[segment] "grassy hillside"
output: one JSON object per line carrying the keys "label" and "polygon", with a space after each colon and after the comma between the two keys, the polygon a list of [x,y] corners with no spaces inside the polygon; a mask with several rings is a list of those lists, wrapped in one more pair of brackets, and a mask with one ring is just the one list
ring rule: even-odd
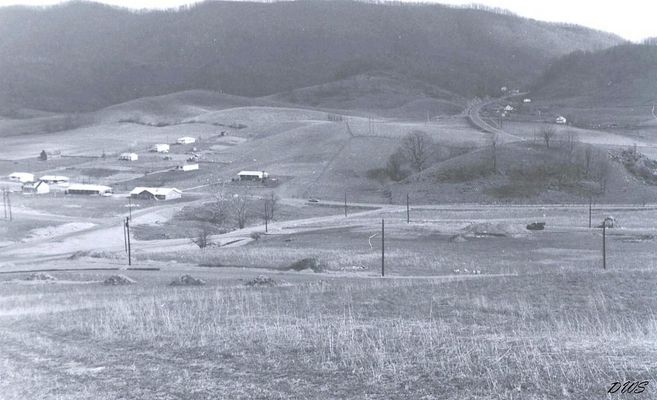
{"label": "grassy hillside", "polygon": [[266,95],[338,80],[372,70],[394,71],[466,95],[493,91],[503,85],[523,85],[532,81],[552,58],[574,51],[605,48],[622,42],[618,37],[578,27],[549,24],[484,10],[450,8],[438,5],[372,4],[348,1],[326,2],[278,2],[274,3],[208,2],[174,11],[134,12],[91,3],[76,2],[53,7],[39,8],[10,7],[0,9],[0,102],[4,113],[15,112],[22,107],[59,111],[92,110],[133,99],[191,89],[206,89],[247,96]]}

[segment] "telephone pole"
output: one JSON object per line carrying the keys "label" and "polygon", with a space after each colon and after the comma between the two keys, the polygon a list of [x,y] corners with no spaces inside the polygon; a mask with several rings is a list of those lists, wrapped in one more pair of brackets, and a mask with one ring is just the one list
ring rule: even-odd
{"label": "telephone pole", "polygon": [[269,232],[268,231],[268,213],[267,200],[265,200],[264,205],[264,211],[265,229],[265,233]]}
{"label": "telephone pole", "polygon": [[603,230],[602,239],[602,243],[603,263],[603,269],[607,270],[606,269],[606,221],[607,220],[603,221],[603,227],[602,225]]}
{"label": "telephone pole", "polygon": [[588,226],[590,230],[592,223],[592,196],[589,196],[589,219]]}
{"label": "telephone pole", "polygon": [[382,245],[381,256],[381,276],[384,277],[385,275],[385,228],[384,219],[382,219],[381,226],[381,241]]}
{"label": "telephone pole", "polygon": [[346,218],[348,216],[347,205],[347,194],[345,191],[344,196],[344,212]]}
{"label": "telephone pole", "polygon": [[125,226],[127,239],[128,260],[128,265],[131,266],[131,248],[130,229],[129,222],[130,222],[129,218],[126,218],[125,222]]}
{"label": "telephone pole", "polygon": [[410,204],[409,195],[407,192],[406,198],[406,202],[407,220],[407,224],[410,223]]}

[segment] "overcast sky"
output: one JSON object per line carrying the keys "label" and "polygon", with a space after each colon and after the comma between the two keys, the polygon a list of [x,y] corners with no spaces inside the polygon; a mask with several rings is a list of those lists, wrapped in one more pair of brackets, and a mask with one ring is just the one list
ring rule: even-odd
{"label": "overcast sky", "polygon": [[[638,41],[648,37],[657,37],[657,2],[653,0],[609,0],[603,1],[575,0],[480,0],[475,3],[496,7],[504,8],[523,16],[549,21],[575,23],[593,28],[615,33],[627,39]],[[98,0],[104,3],[133,8],[169,8],[195,2],[188,0]],[[25,5],[44,5],[60,3],[62,0],[0,0],[0,6],[20,4]],[[462,5],[474,3],[473,1],[451,0],[438,0],[434,2]]]}

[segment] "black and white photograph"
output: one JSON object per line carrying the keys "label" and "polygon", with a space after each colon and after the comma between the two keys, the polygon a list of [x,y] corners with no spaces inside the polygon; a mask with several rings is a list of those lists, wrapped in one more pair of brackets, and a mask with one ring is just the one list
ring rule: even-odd
{"label": "black and white photograph", "polygon": [[0,363],[0,400],[570,400],[657,399],[657,2],[635,0],[595,2],[582,0],[294,0],[0,0]]}

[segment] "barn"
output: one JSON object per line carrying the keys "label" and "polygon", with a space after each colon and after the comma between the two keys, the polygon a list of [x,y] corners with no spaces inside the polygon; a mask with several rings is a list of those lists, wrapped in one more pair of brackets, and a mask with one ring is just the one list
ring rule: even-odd
{"label": "barn", "polygon": [[65,194],[82,195],[95,195],[110,196],[112,193],[112,188],[107,186],[100,185],[86,184],[72,184],[66,189]]}
{"label": "barn", "polygon": [[130,197],[135,199],[150,200],[169,200],[178,199],[182,197],[182,193],[179,189],[173,188],[166,188],[158,187],[160,188],[148,187],[135,187],[130,193]]}
{"label": "barn", "polygon": [[259,181],[266,180],[269,176],[268,172],[262,171],[242,171],[237,174],[239,175],[238,176],[240,181]]}
{"label": "barn", "polygon": [[139,157],[138,158],[138,154],[134,153],[121,153],[119,157],[119,160],[126,161],[137,161]]}
{"label": "barn", "polygon": [[176,169],[179,170],[187,172],[197,170],[199,170],[199,165],[198,163],[195,163],[191,164],[186,164],[177,166]]}
{"label": "barn", "polygon": [[163,153],[168,153],[170,149],[170,148],[169,144],[155,144],[151,149],[152,152]]}

